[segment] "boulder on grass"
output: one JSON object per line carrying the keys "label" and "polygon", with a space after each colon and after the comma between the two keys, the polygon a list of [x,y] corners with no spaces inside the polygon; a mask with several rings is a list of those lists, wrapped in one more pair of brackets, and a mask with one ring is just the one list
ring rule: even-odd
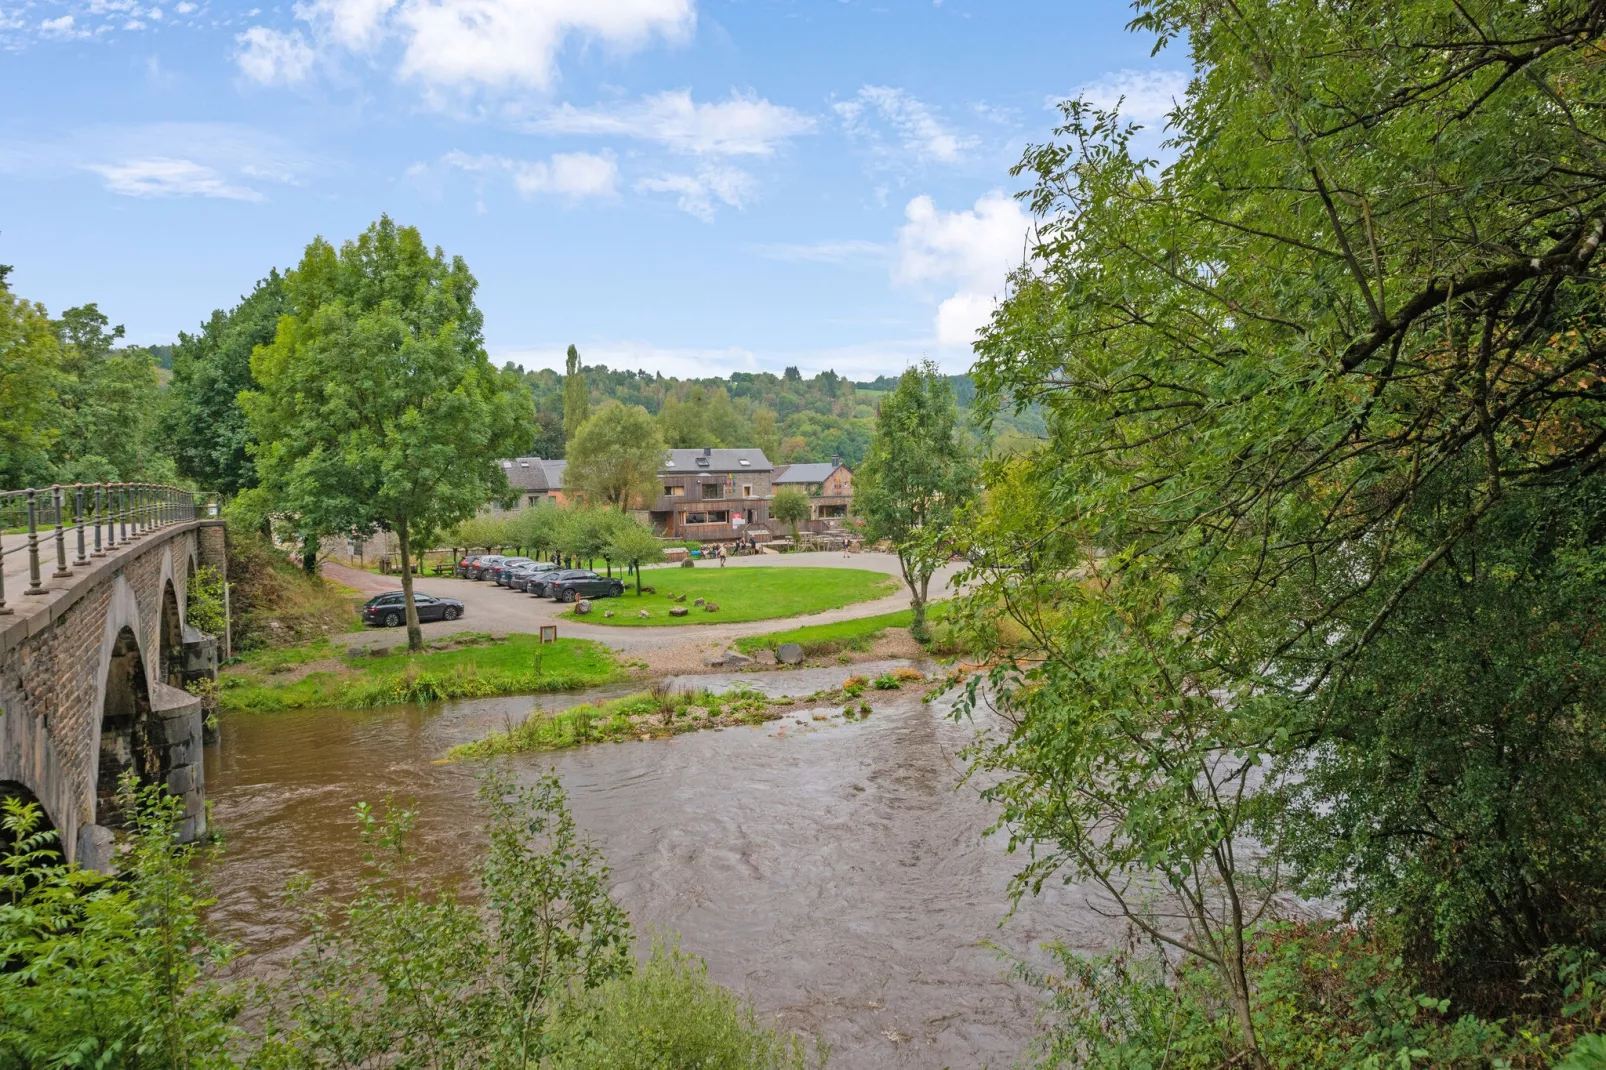
{"label": "boulder on grass", "polygon": [[701,607],[705,605],[705,598],[700,597],[695,599],[693,603],[694,606]]}
{"label": "boulder on grass", "polygon": [[704,607],[707,612],[717,612],[720,606],[715,602],[709,601],[704,604]]}
{"label": "boulder on grass", "polygon": [[615,615],[614,611],[610,610],[606,610],[604,613],[604,618],[613,618]]}
{"label": "boulder on grass", "polygon": [[687,597],[684,593],[673,599],[678,603],[684,603]]}
{"label": "boulder on grass", "polygon": [[592,603],[588,600],[582,599],[575,604],[573,612],[577,615],[588,615],[592,610]]}
{"label": "boulder on grass", "polygon": [[734,650],[726,650],[709,656],[704,659],[706,665],[710,667],[724,667],[728,668],[745,666],[753,664],[753,659]]}
{"label": "boulder on grass", "polygon": [[777,659],[780,663],[788,665],[798,665],[804,661],[805,655],[803,648],[797,643],[784,643],[779,646],[775,653]]}
{"label": "boulder on grass", "polygon": [[777,656],[774,650],[767,648],[761,648],[755,652],[754,657],[756,662],[761,665],[773,665],[777,664]]}
{"label": "boulder on grass", "polygon": [[654,586],[650,585],[642,586],[640,592],[642,594],[656,594],[656,590]]}
{"label": "boulder on grass", "polygon": [[687,616],[689,611],[685,606],[672,606],[668,613],[673,617],[683,617]]}
{"label": "boulder on grass", "polygon": [[645,619],[650,617],[650,613],[647,609],[643,609],[638,612],[638,617]]}

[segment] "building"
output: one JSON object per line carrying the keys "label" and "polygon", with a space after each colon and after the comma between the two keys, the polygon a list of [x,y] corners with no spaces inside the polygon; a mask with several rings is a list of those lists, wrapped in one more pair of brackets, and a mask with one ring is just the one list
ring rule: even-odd
{"label": "building", "polygon": [[659,473],[658,495],[649,508],[649,520],[660,535],[669,538],[705,541],[733,541],[756,533],[761,541],[769,536],[772,465],[760,448],[670,449]]}
{"label": "building", "polygon": [[802,490],[809,496],[811,509],[810,520],[799,526],[804,530],[819,534],[828,534],[841,531],[851,510],[853,496],[852,471],[837,458],[829,463],[807,463],[784,465],[774,471],[771,481],[773,488],[793,487]]}
{"label": "building", "polygon": [[545,502],[560,505],[567,504],[569,500],[564,488],[564,478],[567,462],[561,459],[544,459],[536,457],[520,457],[501,461],[509,486],[519,492],[519,498],[515,508],[524,508]]}

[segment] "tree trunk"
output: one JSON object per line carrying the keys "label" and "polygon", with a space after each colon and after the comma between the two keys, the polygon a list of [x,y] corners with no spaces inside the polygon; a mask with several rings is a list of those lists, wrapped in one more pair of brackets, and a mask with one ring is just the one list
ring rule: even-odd
{"label": "tree trunk", "polygon": [[303,537],[301,554],[303,571],[309,576],[317,576],[317,568],[318,540],[313,536],[309,535]]}
{"label": "tree trunk", "polygon": [[633,566],[635,574],[636,584],[636,594],[641,597],[641,575],[639,562],[634,562]]}
{"label": "tree trunk", "polygon": [[397,524],[397,529],[400,557],[402,586],[404,595],[405,615],[409,652],[420,652],[423,647],[421,630],[414,601],[412,572],[410,565],[410,548],[408,527],[404,518]]}

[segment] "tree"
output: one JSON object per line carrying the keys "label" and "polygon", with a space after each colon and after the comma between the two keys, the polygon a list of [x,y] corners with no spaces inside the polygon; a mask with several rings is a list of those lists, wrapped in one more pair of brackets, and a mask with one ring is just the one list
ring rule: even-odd
{"label": "tree", "polygon": [[54,480],[65,482],[117,480],[132,481],[171,481],[175,470],[158,430],[168,396],[161,390],[154,359],[142,347],[114,348],[125,332],[121,325],[113,327],[94,303],[66,310],[52,325],[58,336],[63,374],[57,391],[62,406],[61,433],[56,441]]}
{"label": "tree", "polygon": [[[1598,947],[1606,873],[1606,741],[1600,637],[1589,626],[1601,568],[1606,349],[1598,260],[1606,218],[1606,129],[1591,105],[1599,5],[1403,2],[1365,11],[1305,1],[1202,6],[1147,0],[1135,25],[1193,49],[1196,76],[1167,122],[1176,160],[1162,171],[1133,152],[1131,129],[1115,114],[1071,101],[1055,141],[1026,153],[1038,241],[978,348],[977,381],[984,410],[1042,405],[1051,440],[989,475],[989,507],[969,517],[976,612],[1005,608],[1043,661],[1000,669],[994,694],[1016,725],[994,754],[1007,823],[1067,877],[1098,875],[1131,858],[1191,886],[1208,874],[1240,906],[1287,860],[1301,888],[1393,925],[1410,968],[1468,1002],[1511,1000],[1531,956],[1553,945]],[[1233,993],[1245,1053],[1256,1058],[1253,997],[1232,951],[1255,910],[1209,918],[1190,905],[1195,938]],[[1142,815],[1070,796],[1105,775],[1094,759],[1117,771],[1144,770]],[[1265,873],[1237,871],[1249,830],[1257,832]],[[1194,728],[1172,738],[1181,709]]]}
{"label": "tree", "polygon": [[594,503],[627,510],[639,499],[651,500],[658,472],[664,460],[665,448],[656,424],[644,408],[610,401],[590,417],[571,440],[565,478],[568,485]]}
{"label": "tree", "polygon": [[530,396],[515,375],[493,369],[482,348],[481,315],[474,303],[475,281],[463,260],[426,247],[416,228],[399,227],[386,216],[338,250],[319,237],[284,280],[286,309],[273,344],[256,350],[251,369],[261,388],[244,399],[258,447],[257,474],[280,508],[303,519],[305,530],[323,533],[393,530],[399,541],[410,650],[422,649],[422,639],[412,598],[411,551],[508,489],[499,461],[529,442],[533,416]]}
{"label": "tree", "polygon": [[61,432],[61,414],[57,393],[63,377],[60,348],[44,307],[15,297],[0,279],[0,484],[7,488],[18,488],[49,481],[52,471],[51,453]]}
{"label": "tree", "polygon": [[800,489],[793,487],[783,487],[776,491],[771,503],[770,512],[774,518],[790,526],[795,544],[799,537],[799,525],[809,519],[811,514],[811,506],[807,495]]}
{"label": "tree", "polygon": [[566,444],[571,443],[587,420],[590,412],[589,396],[579,353],[572,343],[568,348],[566,356],[566,370],[564,380],[564,399],[563,422]]}
{"label": "tree", "polygon": [[854,510],[866,520],[866,538],[873,540],[889,539],[896,549],[904,579],[911,593],[911,634],[923,641],[927,638],[925,614],[931,576],[946,557],[951,518],[974,497],[976,470],[958,425],[958,412],[948,382],[930,361],[917,368],[907,369],[879,408],[869,452],[855,476]]}
{"label": "tree", "polygon": [[251,373],[250,357],[256,347],[272,344],[285,303],[283,279],[275,269],[232,309],[215,311],[197,335],[181,333],[173,355],[173,376],[168,389],[171,403],[163,419],[163,436],[174,456],[178,472],[200,486],[232,496],[256,484],[256,470],[251,454],[254,443],[249,422],[238,401],[239,395],[257,387]]}
{"label": "tree", "polygon": [[611,532],[607,549],[610,560],[617,560],[635,571],[637,594],[641,595],[641,580],[640,569],[642,565],[663,560],[663,545],[660,539],[649,529],[633,519],[625,518],[625,522],[616,525]]}

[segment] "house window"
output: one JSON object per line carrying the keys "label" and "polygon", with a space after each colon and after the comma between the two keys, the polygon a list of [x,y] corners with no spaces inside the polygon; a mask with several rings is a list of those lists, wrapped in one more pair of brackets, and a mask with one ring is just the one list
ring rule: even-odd
{"label": "house window", "polygon": [[714,523],[728,523],[729,519],[729,515],[728,511],[716,511],[708,513],[709,522]]}
{"label": "house window", "polygon": [[684,486],[676,485],[664,485],[663,492],[665,496],[673,497],[684,496],[685,492]]}
{"label": "house window", "polygon": [[706,483],[702,485],[702,498],[705,500],[716,500],[723,499],[724,495],[724,488],[723,484],[711,483]]}
{"label": "house window", "polygon": [[743,485],[742,490],[742,497],[747,498],[752,497],[752,485]]}
{"label": "house window", "polygon": [[819,506],[817,515],[821,518],[838,518],[846,516],[846,506],[841,504],[829,504]]}

